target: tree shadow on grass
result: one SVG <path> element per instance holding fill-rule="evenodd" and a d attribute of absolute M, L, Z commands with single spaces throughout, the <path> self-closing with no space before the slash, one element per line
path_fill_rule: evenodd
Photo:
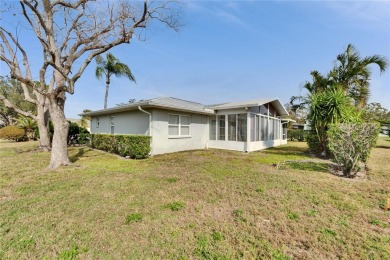
<path fill-rule="evenodd" d="M 381 146 L 375 146 L 375 148 L 386 149 L 390 149 L 390 146 L 385 146 L 379 145 Z"/>
<path fill-rule="evenodd" d="M 79 160 L 79 158 L 83 156 L 85 153 L 85 148 L 80 148 L 78 151 L 78 153 L 74 155 L 69 157 L 70 161 L 73 163 Z"/>
<path fill-rule="evenodd" d="M 296 170 L 312 171 L 317 172 L 322 172 L 327 173 L 331 172 L 329 170 L 330 164 L 328 163 L 309 162 L 302 162 L 296 161 L 298 162 L 287 162 L 286 165 L 288 168 Z"/>

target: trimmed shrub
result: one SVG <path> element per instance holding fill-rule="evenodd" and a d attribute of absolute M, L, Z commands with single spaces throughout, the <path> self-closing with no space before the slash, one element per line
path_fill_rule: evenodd
<path fill-rule="evenodd" d="M 380 128 L 378 124 L 370 123 L 347 123 L 345 124 L 331 125 L 327 133 L 328 135 L 328 147 L 335 161 L 343 170 L 343 174 L 347 177 L 354 177 L 356 174 L 362 167 L 366 163 L 372 148 L 375 144 L 380 131 Z"/>
<path fill-rule="evenodd" d="M 7 126 L 0 129 L 0 138 L 2 139 L 11 140 L 19 142 L 19 141 L 23 141 L 27 140 L 27 138 L 26 133 L 24 129 L 20 127 L 11 125 L 12 126 Z"/>
<path fill-rule="evenodd" d="M 68 121 L 69 125 L 68 138 L 68 145 L 75 144 L 85 144 L 89 143 L 90 138 L 90 134 L 88 130 L 87 129 L 80 126 L 76 123 L 75 123 Z"/>
<path fill-rule="evenodd" d="M 91 134 L 87 133 L 80 133 L 78 136 L 78 143 L 81 144 L 89 144 L 91 139 Z"/>
<path fill-rule="evenodd" d="M 308 145 L 310 151 L 316 154 L 320 153 L 319 144 L 319 140 L 317 136 L 316 135 L 315 131 L 311 130 L 313 131 L 308 131 L 308 133 L 306 135 L 306 141 Z"/>
<path fill-rule="evenodd" d="M 151 143 L 151 136 L 131 135 L 121 135 L 99 134 L 91 134 L 91 146 L 94 148 L 106 151 L 111 153 L 115 153 L 125 157 L 126 156 L 137 159 L 147 158 L 151 150 L 150 141 Z"/>

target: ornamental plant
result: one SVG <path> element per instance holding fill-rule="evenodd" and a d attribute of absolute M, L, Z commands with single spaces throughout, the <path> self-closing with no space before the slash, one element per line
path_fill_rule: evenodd
<path fill-rule="evenodd" d="M 336 125 L 332 124 L 327 132 L 328 136 L 328 148 L 334 160 L 341 168 L 345 177 L 353 178 L 365 165 L 369 156 L 371 149 L 375 145 L 380 129 L 379 125 L 374 123 L 344 123 Z"/>

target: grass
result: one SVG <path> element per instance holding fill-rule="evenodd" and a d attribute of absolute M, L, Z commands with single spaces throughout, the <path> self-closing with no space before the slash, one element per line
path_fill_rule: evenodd
<path fill-rule="evenodd" d="M 0 259 L 78 259 L 104 259 L 108 258 L 159 259 L 181 258 L 186 259 L 251 259 L 255 258 L 276 259 L 336 259 L 390 259 L 390 212 L 384 212 L 381 207 L 390 195 L 390 163 L 390 138 L 381 138 L 369 161 L 370 172 L 368 180 L 339 178 L 328 172 L 328 161 L 310 158 L 304 142 L 292 142 L 285 146 L 247 154 L 232 151 L 212 150 L 202 150 L 163 155 L 144 160 L 126 160 L 113 155 L 83 147 L 73 147 L 68 150 L 73 165 L 48 172 L 49 154 L 35 151 L 36 143 L 0 143 Z M 302 161 L 285 163 L 283 168 L 272 166 L 289 160 Z"/>

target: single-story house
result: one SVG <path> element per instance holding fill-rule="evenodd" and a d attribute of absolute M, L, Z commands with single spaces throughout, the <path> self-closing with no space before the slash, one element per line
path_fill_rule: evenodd
<path fill-rule="evenodd" d="M 91 133 L 148 135 L 152 136 L 152 155 L 197 149 L 213 148 L 235 150 L 245 152 L 255 151 L 287 143 L 287 121 L 283 121 L 281 117 L 289 114 L 278 99 L 261 99 L 242 102 L 236 102 L 214 105 L 206 105 L 170 97 L 161 97 L 106 109 L 90 112 L 83 115 L 91 117 Z"/>

